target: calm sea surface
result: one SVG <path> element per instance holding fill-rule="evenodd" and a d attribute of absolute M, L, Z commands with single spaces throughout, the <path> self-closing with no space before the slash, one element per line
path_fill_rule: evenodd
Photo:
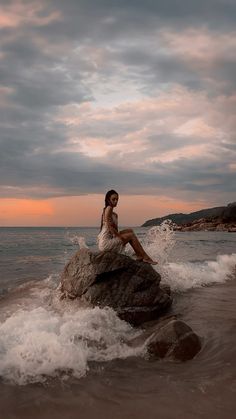
<path fill-rule="evenodd" d="M 97 228 L 0 228 L 0 417 L 4 419 L 53 418 L 61 419 L 88 418 L 124 418 L 148 418 L 175 419 L 179 417 L 190 419 L 196 418 L 235 419 L 236 413 L 236 234 L 223 232 L 174 233 L 168 228 L 161 227 L 155 229 L 133 228 L 148 252 L 160 262 L 156 269 L 161 273 L 163 283 L 168 283 L 173 290 L 174 300 L 171 312 L 188 323 L 202 339 L 202 350 L 193 360 L 183 363 L 164 360 L 148 361 L 144 347 L 132 349 L 128 342 L 140 332 L 119 319 L 111 309 L 83 309 L 75 302 L 61 302 L 58 298 L 57 290 L 60 274 L 65 264 L 78 247 L 86 245 L 92 250 L 96 249 Z"/>

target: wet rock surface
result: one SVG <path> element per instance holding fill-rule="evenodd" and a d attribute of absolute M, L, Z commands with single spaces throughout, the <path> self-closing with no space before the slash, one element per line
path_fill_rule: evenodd
<path fill-rule="evenodd" d="M 191 359 L 200 351 L 201 347 L 201 342 L 199 338 L 187 324 L 177 319 L 173 319 L 159 324 L 155 331 L 151 334 L 147 341 L 148 353 L 157 358 L 169 358 L 178 360 L 182 361 L 186 361 Z"/>
<path fill-rule="evenodd" d="M 154 270 L 152 266 L 144 262 L 136 261 L 125 255 L 111 252 L 101 252 L 93 253 L 86 249 L 80 249 L 72 258 L 65 267 L 62 274 L 60 287 L 62 298 L 68 297 L 73 299 L 78 298 L 92 306 L 111 307 L 118 313 L 119 317 L 135 325 L 138 325 L 146 321 L 151 320 L 156 318 L 172 305 L 172 299 L 169 288 L 161 289 L 160 284 L 161 278 L 159 273 Z"/>
<path fill-rule="evenodd" d="M 149 357 L 153 359 L 160 359 L 164 358 L 181 361 L 186 361 L 192 359 L 201 349 L 201 340 L 193 330 L 184 322 L 178 319 L 175 315 L 165 316 L 160 318 L 155 322 L 148 322 L 140 335 L 132 340 L 131 344 L 134 348 L 144 342 L 148 353 Z"/>

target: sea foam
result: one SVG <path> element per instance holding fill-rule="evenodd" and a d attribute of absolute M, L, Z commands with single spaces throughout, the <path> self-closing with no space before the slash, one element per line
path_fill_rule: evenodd
<path fill-rule="evenodd" d="M 152 227 L 147 231 L 141 242 L 145 250 L 154 260 L 157 259 L 159 264 L 163 265 L 168 259 L 172 249 L 175 245 L 176 241 L 175 240 L 175 234 L 171 220 L 165 220 L 161 225 Z"/>
<path fill-rule="evenodd" d="M 142 240 L 142 244 L 146 251 L 153 259 L 159 261 L 155 268 L 161 275 L 162 279 L 162 283 L 166 283 L 170 286 L 172 291 L 182 292 L 193 288 L 210 285 L 216 283 L 223 283 L 235 277 L 236 257 L 236 253 L 218 255 L 215 260 L 207 260 L 199 262 L 184 262 L 180 261 L 176 262 L 170 262 L 171 254 L 172 250 L 177 243 L 173 226 L 170 220 L 165 220 L 160 226 L 156 226 L 149 229 Z"/>
<path fill-rule="evenodd" d="M 41 306 L 32 310 L 20 310 L 14 313 L 0 325 L 0 375 L 6 380 L 13 383 L 24 384 L 38 382 L 44 382 L 49 377 L 59 377 L 64 380 L 71 375 L 78 378 L 84 376 L 88 370 L 90 361 L 95 361 L 99 362 L 139 355 L 144 351 L 143 347 L 133 348 L 129 345 L 130 338 L 137 336 L 137 332 L 127 323 L 119 319 L 113 310 L 109 308 L 105 309 L 96 308 L 71 311 L 60 314 Z"/>
<path fill-rule="evenodd" d="M 218 255 L 215 261 L 207 261 L 195 263 L 191 262 L 183 263 L 180 262 L 176 263 L 168 263 L 162 267 L 162 282 L 167 283 L 173 291 L 177 291 L 181 292 L 193 288 L 210 285 L 217 283 L 223 283 L 231 279 L 235 278 L 236 254 L 232 254 L 230 255 Z"/>

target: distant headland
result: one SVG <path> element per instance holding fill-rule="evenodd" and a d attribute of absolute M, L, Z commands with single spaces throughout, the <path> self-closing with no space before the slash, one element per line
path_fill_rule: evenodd
<path fill-rule="evenodd" d="M 171 220 L 174 226 L 174 230 L 181 231 L 223 231 L 236 232 L 236 201 L 225 206 L 211 208 L 205 209 L 187 214 L 180 213 L 170 214 L 160 218 L 151 219 L 146 221 L 141 227 L 147 227 L 159 225 L 166 220 Z"/>

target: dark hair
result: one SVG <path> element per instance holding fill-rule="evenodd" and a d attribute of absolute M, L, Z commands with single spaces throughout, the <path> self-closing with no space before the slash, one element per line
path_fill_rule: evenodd
<path fill-rule="evenodd" d="M 103 224 L 103 214 L 106 207 L 110 205 L 110 197 L 114 194 L 119 195 L 116 191 L 112 189 L 113 190 L 110 190 L 106 193 L 105 198 L 105 208 L 104 206 L 101 218 L 101 222 L 100 231 L 101 231 Z"/>

